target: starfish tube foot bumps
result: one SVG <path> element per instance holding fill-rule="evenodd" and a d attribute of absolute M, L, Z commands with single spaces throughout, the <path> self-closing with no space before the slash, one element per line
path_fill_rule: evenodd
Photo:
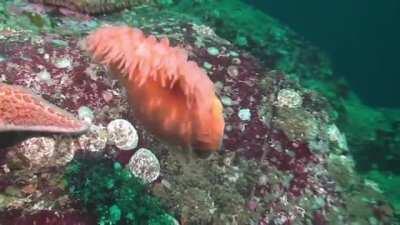
<path fill-rule="evenodd" d="M 113 74 L 117 76 L 128 91 L 129 102 L 133 106 L 135 115 L 145 126 L 149 130 L 162 139 L 170 143 L 179 145 L 186 148 L 191 148 L 205 152 L 220 150 L 224 131 L 224 122 L 222 105 L 215 92 L 214 85 L 207 75 L 195 62 L 188 60 L 188 56 L 184 49 L 170 46 L 168 38 L 164 38 L 159 41 L 153 36 L 146 37 L 140 29 L 123 26 L 110 26 L 100 28 L 87 37 L 85 43 L 87 50 L 95 60 L 109 67 Z"/>
<path fill-rule="evenodd" d="M 78 120 L 70 113 L 48 102 L 27 89 L 19 86 L 11 85 L 0 83 L 0 132 L 28 131 L 33 132 L 61 133 L 76 134 L 85 132 L 88 128 L 86 123 Z"/>

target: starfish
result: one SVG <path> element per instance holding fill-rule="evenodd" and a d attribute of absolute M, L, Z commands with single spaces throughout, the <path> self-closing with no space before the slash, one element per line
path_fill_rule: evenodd
<path fill-rule="evenodd" d="M 17 136 L 21 133 L 27 133 L 31 134 L 38 133 L 48 133 L 77 134 L 85 132 L 88 128 L 87 124 L 76 119 L 74 115 L 48 102 L 28 89 L 19 86 L 0 83 L 0 137 L 8 137 Z M 4 140 L 6 138 L 0 138 Z"/>

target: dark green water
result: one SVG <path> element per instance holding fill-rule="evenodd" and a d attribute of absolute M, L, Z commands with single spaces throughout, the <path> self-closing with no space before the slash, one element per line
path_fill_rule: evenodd
<path fill-rule="evenodd" d="M 346 77 L 357 94 L 369 105 L 389 107 L 400 107 L 400 19 L 400 1 L 396 0 L 367 1 L 361 0 L 338 0 L 334 1 L 312 0 L 305 1 L 291 0 L 246 0 L 251 4 L 284 22 L 297 32 L 329 54 L 339 75 Z"/>

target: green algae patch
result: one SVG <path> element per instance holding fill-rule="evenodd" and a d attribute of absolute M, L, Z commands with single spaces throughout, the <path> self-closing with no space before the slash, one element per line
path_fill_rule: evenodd
<path fill-rule="evenodd" d="M 377 170 L 372 170 L 365 174 L 365 178 L 374 182 L 370 184 L 373 185 L 379 191 L 383 192 L 386 197 L 387 195 L 387 198 L 392 200 L 391 202 L 396 210 L 396 214 L 400 216 L 400 194 L 399 190 L 400 184 L 400 175 L 388 172 L 384 172 Z"/>
<path fill-rule="evenodd" d="M 123 168 L 119 163 L 104 159 L 79 159 L 71 162 L 67 168 L 65 174 L 68 188 L 72 197 L 76 198 L 81 202 L 85 209 L 97 215 L 98 219 L 98 224 L 119 225 L 117 224 L 138 225 L 174 225 L 174 220 L 167 213 L 160 200 L 149 193 L 147 185 L 141 180 L 130 173 L 129 170 Z"/>

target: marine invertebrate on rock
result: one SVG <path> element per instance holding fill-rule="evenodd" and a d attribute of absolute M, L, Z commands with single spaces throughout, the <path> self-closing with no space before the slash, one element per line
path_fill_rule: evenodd
<path fill-rule="evenodd" d="M 78 120 L 70 113 L 46 101 L 29 90 L 22 87 L 0 83 L 0 132 L 25 131 L 60 133 L 81 133 L 87 130 L 87 126 L 85 123 Z"/>
<path fill-rule="evenodd" d="M 108 138 L 107 130 L 103 126 L 99 125 L 91 125 L 87 133 L 79 137 L 79 143 L 82 149 L 86 149 L 92 152 L 98 152 L 104 150 L 106 147 L 107 142 Z"/>
<path fill-rule="evenodd" d="M 116 119 L 112 121 L 107 125 L 108 139 L 108 143 L 113 144 L 118 148 L 122 150 L 130 150 L 136 148 L 138 144 L 139 138 L 136 130 L 132 124 L 128 121 L 123 119 Z"/>
<path fill-rule="evenodd" d="M 86 106 L 82 106 L 78 108 L 78 118 L 85 121 L 90 124 L 93 120 L 95 116 L 93 112 L 93 110 Z"/>
<path fill-rule="evenodd" d="M 21 148 L 18 148 L 18 151 L 23 157 L 30 165 L 40 165 L 42 166 L 50 163 L 47 162 L 51 161 L 53 155 L 55 150 L 56 144 L 55 140 L 51 138 L 47 137 L 34 137 L 25 141 L 20 144 Z"/>
<path fill-rule="evenodd" d="M 141 148 L 132 156 L 127 166 L 134 175 L 140 178 L 142 178 L 145 182 L 149 183 L 157 179 L 160 174 L 160 166 L 159 162 L 157 158 L 150 150 L 143 148 Z"/>
<path fill-rule="evenodd" d="M 346 135 L 341 132 L 335 124 L 331 124 L 327 126 L 326 131 L 329 142 L 330 141 L 336 144 L 338 148 L 344 151 L 348 151 L 349 150 L 347 142 Z"/>
<path fill-rule="evenodd" d="M 30 172 L 40 170 L 44 168 L 64 166 L 72 160 L 76 151 L 78 150 L 78 146 L 73 142 L 74 138 L 58 137 L 53 137 L 39 136 L 37 137 L 31 137 L 26 139 L 15 145 L 9 147 L 7 157 L 9 158 L 12 165 L 17 165 L 21 169 L 29 169 Z"/>
<path fill-rule="evenodd" d="M 303 101 L 301 95 L 297 92 L 295 90 L 289 89 L 283 89 L 279 91 L 277 97 L 277 103 L 278 107 L 285 108 L 297 108 L 301 107 Z"/>
<path fill-rule="evenodd" d="M 74 11 L 91 14 L 98 14 L 118 11 L 132 6 L 150 2 L 150 0 L 28 0 L 31 2 L 36 3 L 40 3 L 54 6 L 67 8 Z"/>
<path fill-rule="evenodd" d="M 158 42 L 154 36 L 147 37 L 137 28 L 111 26 L 101 28 L 88 36 L 86 40 L 86 48 L 93 55 L 94 59 L 108 66 L 128 90 L 129 100 L 134 107 L 135 116 L 151 131 L 159 137 L 172 143 L 188 148 L 205 151 L 215 151 L 220 148 L 223 136 L 224 122 L 222 111 L 222 105 L 215 93 L 214 87 L 212 82 L 203 70 L 198 67 L 196 63 L 187 59 L 188 55 L 183 49 L 176 47 L 170 47 L 167 37 Z"/>

